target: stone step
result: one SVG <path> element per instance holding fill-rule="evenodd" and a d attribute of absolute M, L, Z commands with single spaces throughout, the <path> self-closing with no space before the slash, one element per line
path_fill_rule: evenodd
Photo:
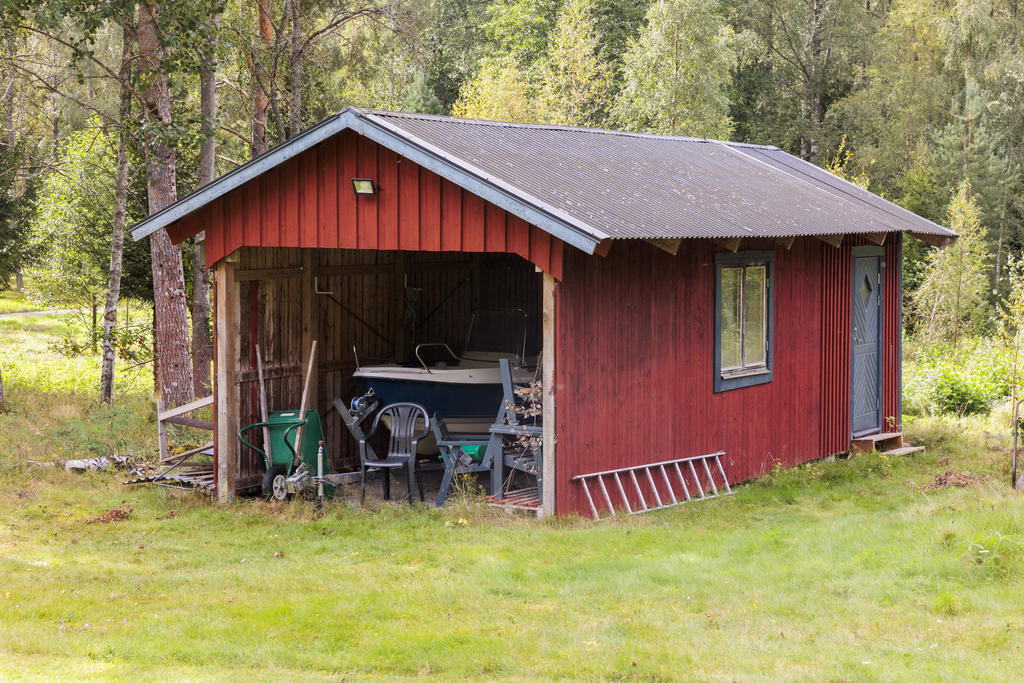
<path fill-rule="evenodd" d="M 851 442 L 851 450 L 856 453 L 868 453 L 875 450 L 882 451 L 903 448 L 903 437 L 902 432 L 889 432 L 885 433 L 873 434 L 855 438 Z"/>
<path fill-rule="evenodd" d="M 892 456 L 905 456 L 925 451 L 925 446 L 905 446 L 902 447 L 881 452 L 883 455 Z"/>

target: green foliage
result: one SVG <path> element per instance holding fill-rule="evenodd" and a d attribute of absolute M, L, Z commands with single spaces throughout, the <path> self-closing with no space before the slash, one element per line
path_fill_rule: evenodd
<path fill-rule="evenodd" d="M 544 55 L 548 53 L 550 36 L 556 24 L 562 4 L 562 0 L 496 0 L 487 8 L 488 20 L 485 25 L 486 32 L 495 49 L 489 54 L 497 56 L 514 63 L 532 66 Z"/>
<path fill-rule="evenodd" d="M 31 199 L 31 188 L 26 189 L 18 180 L 17 175 L 23 159 L 23 149 L 21 144 L 11 147 L 0 143 L 0 290 L 6 289 L 12 283 L 14 275 L 25 267 L 34 258 L 35 252 L 28 238 L 27 208 Z"/>
<path fill-rule="evenodd" d="M 870 184 L 870 179 L 864 171 L 856 172 L 850 168 L 852 152 L 847 146 L 847 136 L 843 135 L 839 145 L 834 154 L 826 154 L 825 163 L 825 170 L 868 191 Z"/>
<path fill-rule="evenodd" d="M 953 245 L 930 253 L 922 281 L 913 298 L 914 310 L 919 332 L 925 344 L 935 341 L 947 341 L 955 348 L 959 338 L 982 330 L 988 322 L 987 292 L 988 288 L 987 265 L 990 258 L 986 241 L 986 230 L 980 223 L 978 210 L 970 182 L 964 179 L 950 205 L 948 212 L 948 226 L 960 236 Z"/>
<path fill-rule="evenodd" d="M 83 306 L 101 300 L 106 291 L 114 201 L 114 169 L 116 160 L 115 141 L 98 126 L 69 135 L 62 147 L 57 169 L 43 180 L 31 226 L 33 246 L 41 253 L 38 263 L 30 269 L 32 294 L 55 306 Z"/>
<path fill-rule="evenodd" d="M 452 114 L 456 116 L 504 121 L 545 123 L 550 121 L 550 117 L 539 102 L 539 88 L 531 82 L 515 63 L 509 62 L 486 62 L 475 76 L 464 84 L 458 99 L 453 106 Z"/>
<path fill-rule="evenodd" d="M 728 138 L 732 128 L 728 99 L 731 71 L 736 65 L 733 30 L 717 12 L 717 3 L 707 0 L 657 0 L 648 10 L 646 24 L 636 39 L 632 40 L 624 57 L 623 86 L 614 105 L 614 119 L 620 127 L 631 131 L 721 138 Z"/>
<path fill-rule="evenodd" d="M 546 59 L 541 66 L 542 96 L 545 106 L 556 123 L 575 126 L 596 126 L 602 123 L 608 106 L 610 86 L 610 68 L 601 60 L 598 31 L 595 19 L 593 0 L 567 0 L 563 6 L 550 39 L 550 48 Z"/>
<path fill-rule="evenodd" d="M 406 99 L 403 105 L 404 111 L 427 114 L 444 114 L 445 110 L 441 102 L 431 89 L 424 73 L 419 73 L 410 85 Z"/>
<path fill-rule="evenodd" d="M 998 340 L 990 338 L 971 338 L 961 340 L 956 348 L 941 344 L 920 348 L 913 354 L 914 362 L 904 374 L 904 412 L 911 414 L 986 414 L 996 402 L 1010 395 L 1013 379 L 1013 352 Z"/>

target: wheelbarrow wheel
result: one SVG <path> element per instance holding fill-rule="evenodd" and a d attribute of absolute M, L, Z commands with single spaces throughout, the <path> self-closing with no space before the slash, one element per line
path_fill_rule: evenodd
<path fill-rule="evenodd" d="M 285 501 L 287 497 L 286 476 L 287 470 L 285 466 L 281 465 L 273 465 L 265 474 L 262 484 L 262 489 L 264 497 L 273 500 Z"/>

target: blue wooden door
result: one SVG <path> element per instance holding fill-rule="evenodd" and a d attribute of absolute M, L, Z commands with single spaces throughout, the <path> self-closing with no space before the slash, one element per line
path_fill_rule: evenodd
<path fill-rule="evenodd" d="M 881 430 L 881 340 L 882 317 L 881 254 L 858 256 L 855 249 L 853 266 L 852 319 L 852 363 L 851 376 L 852 430 L 854 437 Z"/>

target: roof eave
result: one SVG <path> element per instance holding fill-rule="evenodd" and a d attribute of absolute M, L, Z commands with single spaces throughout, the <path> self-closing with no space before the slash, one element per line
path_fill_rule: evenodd
<path fill-rule="evenodd" d="M 238 167 L 198 190 L 141 221 L 130 229 L 133 239 L 138 241 L 194 212 L 203 206 L 288 160 L 345 129 L 341 113 L 332 116 L 315 126 L 260 156 Z"/>
<path fill-rule="evenodd" d="M 411 137 L 400 133 L 358 109 L 350 107 L 251 161 L 235 169 L 186 197 L 141 221 L 131 228 L 131 236 L 137 241 L 179 220 L 302 152 L 347 129 L 362 135 L 538 227 L 564 242 L 592 255 L 605 235 L 596 229 L 573 224 L 553 208 L 531 198 L 517 195 L 513 189 L 479 172 L 474 168 Z"/>

